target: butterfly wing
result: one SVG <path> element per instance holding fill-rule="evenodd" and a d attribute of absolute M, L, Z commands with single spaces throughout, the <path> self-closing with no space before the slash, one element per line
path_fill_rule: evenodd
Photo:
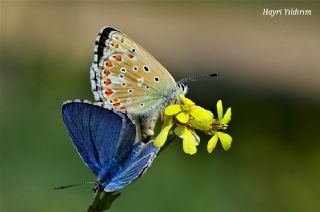
<path fill-rule="evenodd" d="M 117 30 L 110 27 L 102 28 L 96 40 L 94 59 L 90 72 L 92 89 L 96 100 L 106 102 L 110 105 L 111 108 L 120 109 L 135 114 L 143 114 L 154 109 L 166 104 L 169 97 L 172 97 L 176 85 L 175 81 L 168 71 L 149 53 L 142 47 L 127 36 Z"/>
<path fill-rule="evenodd" d="M 106 169 L 111 170 L 113 168 L 113 164 L 119 161 L 123 161 L 132 150 L 132 146 L 135 140 L 135 127 L 128 117 L 124 114 L 114 112 L 88 102 L 68 102 L 63 104 L 62 110 L 64 123 L 65 123 L 68 132 L 80 156 L 92 172 L 97 176 Z"/>
<path fill-rule="evenodd" d="M 108 192 L 118 190 L 130 184 L 145 173 L 146 170 L 150 167 L 153 160 L 156 156 L 158 152 L 159 149 L 153 145 L 153 141 L 149 141 L 147 144 L 141 143 L 143 142 L 137 143 L 138 147 L 134 148 L 132 153 L 133 157 L 129 157 L 126 162 L 123 168 L 119 170 L 119 171 L 116 175 L 111 178 L 110 182 L 105 185 L 104 186 L 104 190 Z M 134 149 L 142 149 L 137 155 L 134 150 Z"/>

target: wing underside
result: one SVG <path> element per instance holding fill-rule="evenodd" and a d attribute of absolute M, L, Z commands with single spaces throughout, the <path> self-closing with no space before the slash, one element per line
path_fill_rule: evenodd
<path fill-rule="evenodd" d="M 113 108 L 126 111 L 130 113 L 143 113 L 158 107 L 162 104 L 163 100 L 176 86 L 175 81 L 168 71 L 149 53 L 142 47 L 127 36 L 114 28 L 106 27 L 101 30 L 96 42 L 94 61 L 91 68 L 91 79 L 92 89 L 96 100 L 106 102 Z"/>

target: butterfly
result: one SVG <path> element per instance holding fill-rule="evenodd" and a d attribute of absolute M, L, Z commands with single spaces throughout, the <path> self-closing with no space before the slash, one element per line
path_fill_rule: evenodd
<path fill-rule="evenodd" d="M 104 191 L 109 192 L 118 190 L 130 184 L 139 177 L 143 175 L 145 171 L 149 168 L 153 160 L 156 156 L 159 149 L 153 146 L 153 140 L 146 143 L 140 141 L 136 141 L 136 130 L 134 125 L 126 114 L 121 113 L 107 109 L 102 103 L 93 104 L 88 101 L 83 101 L 77 100 L 75 101 L 68 101 L 64 103 L 62 109 L 63 119 L 69 134 L 81 158 L 88 167 L 97 177 L 97 183 Z"/>
<path fill-rule="evenodd" d="M 142 125 L 141 132 L 143 138 L 147 139 L 154 134 L 153 130 L 156 122 L 163 108 L 179 100 L 180 94 L 186 94 L 188 89 L 187 80 L 183 80 L 176 82 L 169 72 L 148 52 L 141 46 L 135 42 L 126 35 L 118 30 L 110 27 L 103 27 L 100 31 L 95 43 L 94 52 L 94 58 L 90 70 L 90 77 L 92 90 L 96 101 L 106 102 L 110 108 L 126 112 L 140 117 Z"/>

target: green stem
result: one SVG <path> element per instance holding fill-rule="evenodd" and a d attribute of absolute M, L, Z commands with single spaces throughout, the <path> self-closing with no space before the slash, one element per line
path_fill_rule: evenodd
<path fill-rule="evenodd" d="M 100 212 L 105 211 L 110 209 L 112 204 L 114 200 L 120 196 L 120 192 L 114 191 L 116 192 L 106 192 L 100 187 L 102 186 L 98 186 L 95 190 L 96 190 L 95 192 L 94 199 L 91 205 L 89 206 L 88 211 L 89 212 Z"/>

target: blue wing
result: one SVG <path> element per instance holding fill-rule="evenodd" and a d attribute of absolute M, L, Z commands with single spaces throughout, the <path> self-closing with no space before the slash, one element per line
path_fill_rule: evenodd
<path fill-rule="evenodd" d="M 128 157 L 123 167 L 112 177 L 108 183 L 103 184 L 104 190 L 108 192 L 118 190 L 128 185 L 138 178 L 138 177 L 142 176 L 145 171 L 149 168 L 153 160 L 157 154 L 159 149 L 153 145 L 153 141 L 149 141 L 146 145 L 142 141 L 134 146 L 131 153 L 132 157 Z"/>
<path fill-rule="evenodd" d="M 113 172 L 117 172 L 117 167 L 114 165 L 120 163 L 130 154 L 135 138 L 135 127 L 131 121 L 126 115 L 114 112 L 99 106 L 91 104 L 87 102 L 69 102 L 64 104 L 62 108 L 63 118 L 69 134 L 82 159 L 85 163 L 96 176 L 101 175 L 101 172 L 105 172 L 107 170 L 111 176 Z"/>

